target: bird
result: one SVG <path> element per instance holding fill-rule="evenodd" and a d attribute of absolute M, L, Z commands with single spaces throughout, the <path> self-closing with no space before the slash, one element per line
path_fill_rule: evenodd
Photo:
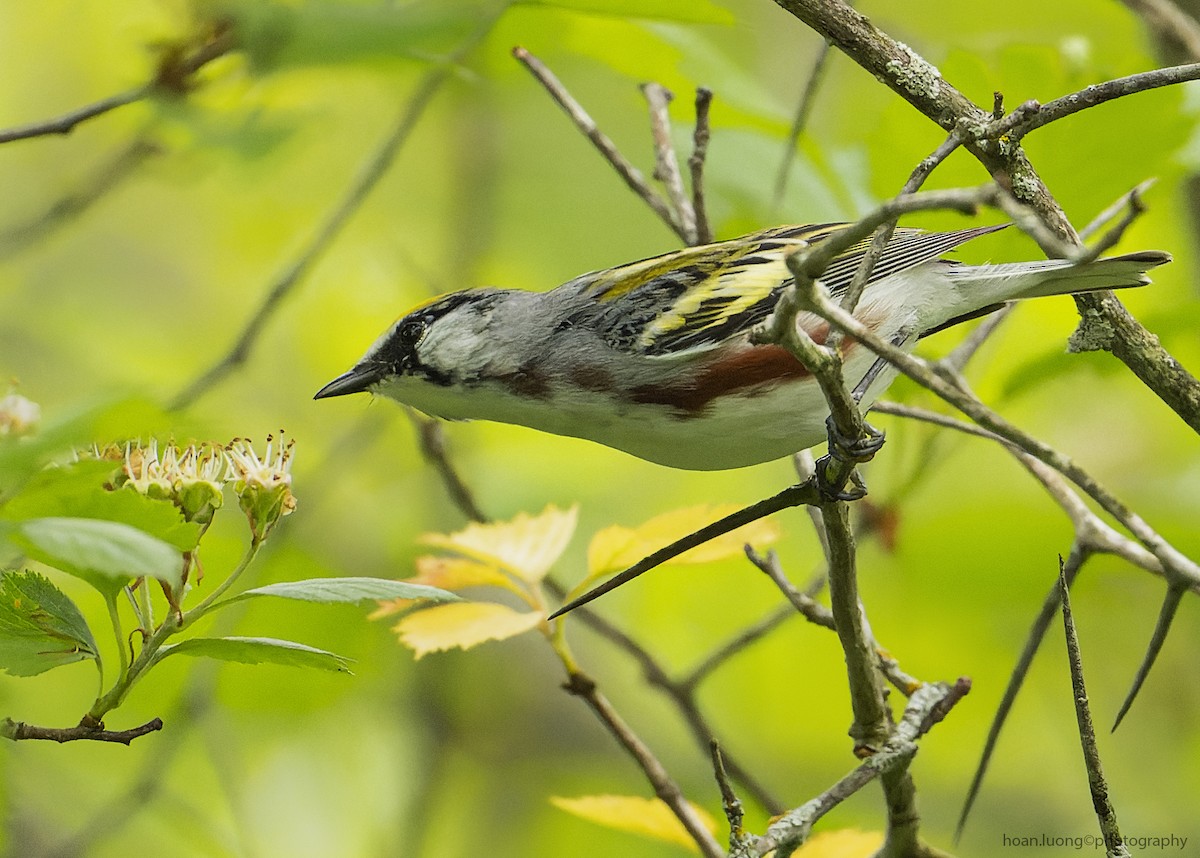
<path fill-rule="evenodd" d="M 848 229 L 847 223 L 776 226 L 727 240 L 685 248 L 582 275 L 545 292 L 489 287 L 454 291 L 417 306 L 390 325 L 353 367 L 318 390 L 316 400 L 362 392 L 389 397 L 431 416 L 451 420 L 487 419 L 594 441 L 661 465 L 688 470 L 728 470 L 780 459 L 825 441 L 828 408 L 814 376 L 790 351 L 777 344 L 755 342 L 751 332 L 768 320 L 792 278 L 786 258 Z M 910 352 L 921 338 L 1021 299 L 1146 285 L 1148 270 L 1172 260 L 1164 251 L 1140 251 L 1079 264 L 1063 259 L 971 265 L 942 257 L 966 242 L 1010 225 L 1005 223 L 943 232 L 898 227 L 873 269 L 853 315 L 881 337 Z M 883 393 L 897 372 L 849 337 L 843 343 L 844 377 L 865 411 Z M 844 294 L 870 243 L 864 240 L 834 258 L 819 279 L 834 299 Z M 820 316 L 801 311 L 795 321 L 816 343 L 824 343 L 830 327 Z"/>

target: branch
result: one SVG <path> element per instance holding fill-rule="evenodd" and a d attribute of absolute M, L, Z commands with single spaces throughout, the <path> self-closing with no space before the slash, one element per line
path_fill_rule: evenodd
<path fill-rule="evenodd" d="M 917 751 L 916 741 L 944 717 L 970 690 L 970 682 L 960 679 L 953 686 L 942 683 L 924 685 L 914 693 L 895 732 L 883 747 L 822 794 L 786 814 L 768 827 L 766 834 L 755 842 L 751 851 L 731 853 L 731 858 L 766 855 L 775 849 L 778 858 L 787 857 L 806 840 L 814 824 L 831 810 L 871 781 L 885 773 L 905 769 Z"/>
<path fill-rule="evenodd" d="M 39 214 L 0 233 L 0 258 L 7 257 L 44 239 L 83 214 L 106 194 L 132 175 L 149 158 L 160 154 L 163 149 L 146 137 L 139 136 L 125 146 L 81 181 L 79 185 L 53 201 Z"/>
<path fill-rule="evenodd" d="M 788 600 L 792 609 L 803 616 L 808 622 L 831 631 L 836 631 L 836 625 L 832 612 L 803 591 L 799 590 L 787 577 L 775 553 L 771 550 L 764 557 L 747 545 L 745 552 L 750 562 L 767 575 Z M 875 655 L 877 668 L 895 688 L 907 697 L 922 685 L 920 681 L 903 671 L 896 659 L 887 654 L 887 650 L 872 636 L 871 645 Z"/>
<path fill-rule="evenodd" d="M 804 299 L 810 309 L 890 362 L 901 371 L 957 408 L 977 423 L 1063 474 L 1082 489 L 1123 525 L 1161 561 L 1169 581 L 1178 581 L 1190 586 L 1200 583 L 1200 567 L 1177 550 L 1069 458 L 1011 424 L 989 409 L 968 390 L 964 378 L 943 368 L 936 370 L 927 362 L 881 339 L 864 324 L 843 310 L 823 293 L 810 287 Z M 859 224 L 878 223 L 883 211 L 892 204 L 887 204 Z M 982 189 L 977 198 L 990 203 L 995 198 Z M 905 199 L 918 200 L 934 195 L 919 194 Z M 795 289 L 802 285 L 802 278 L 797 278 Z"/>
<path fill-rule="evenodd" d="M 784 148 L 784 154 L 777 172 L 772 207 L 772 211 L 778 211 L 782 204 L 791 170 L 795 160 L 797 144 L 807 125 L 819 86 L 822 81 L 830 50 L 830 43 L 826 39 L 821 44 L 814 59 L 805 83 Z"/>
<path fill-rule="evenodd" d="M 703 178 L 710 135 L 710 124 L 709 115 L 713 94 L 711 90 L 699 86 L 696 91 L 695 104 L 696 121 L 693 133 L 693 151 L 688 161 L 692 186 L 692 207 L 695 219 L 697 244 L 705 244 L 712 242 L 714 237 L 708 217 Z"/>
<path fill-rule="evenodd" d="M 1058 583 L 1066 638 L 1066 646 L 1078 726 L 1092 799 L 1109 858 L 1129 858 L 1129 853 L 1123 843 L 1114 809 L 1108 797 L 1108 791 L 1098 750 L 1085 687 L 1078 638 L 1071 610 L 1065 565 L 1060 555 Z"/>
<path fill-rule="evenodd" d="M 405 409 L 418 431 L 421 451 L 426 460 L 436 469 L 452 501 L 468 520 L 482 523 L 488 521 L 487 517 L 478 504 L 472 492 L 460 475 L 448 456 L 443 428 L 441 421 L 433 418 L 425 418 L 413 409 Z"/>
<path fill-rule="evenodd" d="M 705 542 L 783 509 L 816 502 L 820 496 L 814 479 L 787 488 L 775 495 L 737 511 L 662 548 L 550 614 L 548 619 L 552 620 L 592 601 L 648 571 Z"/>
<path fill-rule="evenodd" d="M 676 706 L 698 744 L 704 746 L 711 742 L 715 732 L 702 714 L 697 699 L 697 686 L 703 676 L 699 675 L 700 668 L 710 672 L 715 666 L 711 657 L 703 659 L 700 667 L 681 680 L 674 679 L 651 654 L 624 632 L 600 616 L 585 608 L 575 613 L 579 621 L 596 633 L 627 653 L 641 668 L 643 676 L 649 685 L 660 690 L 669 697 Z M 728 772 L 771 814 L 781 814 L 786 807 L 762 785 L 748 767 L 736 761 L 726 749 L 722 755 Z M 726 644 L 718 649 L 727 659 L 739 650 Z M 547 588 L 554 595 L 561 598 L 563 591 L 547 580 Z M 757 626 L 764 632 L 765 621 Z"/>
<path fill-rule="evenodd" d="M 710 752 L 714 773 L 722 798 L 722 806 L 730 828 L 730 839 L 731 849 L 735 854 L 752 848 L 752 839 L 745 831 L 743 826 L 744 812 L 742 804 L 729 780 L 719 743 L 715 739 L 710 742 Z"/>
<path fill-rule="evenodd" d="M 1055 99 L 1032 111 L 1029 117 L 1012 128 L 1010 135 L 1014 141 L 1019 141 L 1027 134 L 1050 123 L 1111 100 L 1154 89 L 1200 79 L 1200 62 L 1147 71 L 1089 86 L 1079 91 Z"/>
<path fill-rule="evenodd" d="M 570 671 L 568 680 L 564 687 L 569 693 L 581 697 L 600 719 L 609 731 L 635 760 L 654 789 L 656 796 L 668 805 L 699 847 L 704 858 L 724 858 L 724 852 L 690 804 L 686 800 L 678 786 L 650 750 L 630 728 L 596 687 L 595 681 L 576 669 Z"/>
<path fill-rule="evenodd" d="M 330 211 L 307 245 L 294 260 L 275 276 L 259 306 L 251 316 L 227 353 L 180 392 L 170 405 L 170 410 L 180 410 L 189 406 L 247 361 L 262 331 L 283 302 L 332 243 L 392 164 L 441 86 L 452 77 L 457 66 L 489 33 L 498 17 L 492 15 L 447 59 L 425 73 L 392 129 L 365 163 L 339 203 Z"/>
<path fill-rule="evenodd" d="M 230 51 L 233 47 L 232 33 L 226 29 L 219 29 L 212 37 L 190 54 L 182 55 L 168 52 L 158 68 L 154 79 L 144 84 L 81 107 L 54 118 L 7 129 L 0 129 L 0 144 L 43 136 L 70 134 L 79 124 L 119 108 L 145 99 L 159 92 L 181 93 L 186 90 L 191 77 L 205 65 Z"/>
<path fill-rule="evenodd" d="M 965 123 L 967 128 L 983 128 L 993 119 L 942 78 L 936 68 L 907 46 L 897 42 L 841 0 L 775 0 L 780 5 L 830 41 L 878 79 L 949 133 Z M 1081 294 L 1074 297 L 1082 316 L 1099 315 L 1113 334 L 1103 346 L 1129 367 L 1131 371 L 1192 428 L 1200 433 L 1200 383 L 1162 347 L 1157 338 L 1136 321 L 1111 292 Z M 1078 245 L 1074 230 L 1019 145 L 1009 145 L 1006 141 L 978 138 L 963 143 L 990 173 L 1027 204 L 1059 239 Z"/>
<path fill-rule="evenodd" d="M 1177 44 L 1182 51 L 1194 58 L 1200 59 L 1200 26 L 1193 17 L 1185 12 L 1170 0 L 1121 0 L 1125 5 L 1142 17 L 1149 27 L 1156 31 L 1159 39 Z"/>
<path fill-rule="evenodd" d="M 599 128 L 593 119 L 545 65 L 524 48 L 518 46 L 513 49 L 513 56 L 528 69 L 626 183 L 683 242 L 688 243 L 688 235 L 669 206 L 646 181 L 641 172 L 622 155 L 611 140 Z"/>
<path fill-rule="evenodd" d="M 83 724 L 67 728 L 52 728 L 35 726 L 6 718 L 0 721 L 0 736 L 13 741 L 32 740 L 47 740 L 61 743 L 84 740 L 115 743 L 130 745 L 134 739 L 163 729 L 163 721 L 157 717 L 138 727 L 122 731 L 112 731 L 99 727 L 87 726 Z"/>
<path fill-rule="evenodd" d="M 674 95 L 659 83 L 642 84 L 641 89 L 649 107 L 650 123 L 656 158 L 654 178 L 663 183 L 685 241 L 689 246 L 698 244 L 696 228 L 696 218 L 684 189 L 682 176 L 671 137 L 668 107 Z"/>

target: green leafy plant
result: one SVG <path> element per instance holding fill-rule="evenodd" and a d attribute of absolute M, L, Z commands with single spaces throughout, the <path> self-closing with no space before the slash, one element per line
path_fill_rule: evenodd
<path fill-rule="evenodd" d="M 38 728 L 6 719 L 0 729 L 7 738 L 94 739 L 124 742 L 162 727 L 158 719 L 129 731 L 107 732 L 103 720 L 150 670 L 171 655 L 192 655 L 248 664 L 280 664 L 348 673 L 349 658 L 300 643 L 263 637 L 182 637 L 198 620 L 230 604 L 250 598 L 273 597 L 329 604 L 401 598 L 435 601 L 457 600 L 453 593 L 425 585 L 368 578 L 319 579 L 279 583 L 232 593 L 282 519 L 296 509 L 290 470 L 295 442 L 269 436 L 261 456 L 247 439 L 236 439 L 227 445 L 135 443 L 108 446 L 55 461 L 55 440 L 71 431 L 48 432 L 49 443 L 35 431 L 40 416 L 35 403 L 13 394 L 0 401 L 0 668 L 16 676 L 33 676 L 65 664 L 88 660 L 95 664 L 100 685 L 95 700 L 75 728 Z M 196 600 L 202 542 L 229 492 L 236 498 L 249 526 L 249 539 L 241 558 L 205 596 Z M 79 578 L 97 590 L 106 606 L 119 661 L 114 671 L 107 669 L 90 625 L 74 602 L 31 562 Z M 134 626 L 125 632 L 129 614 Z"/>

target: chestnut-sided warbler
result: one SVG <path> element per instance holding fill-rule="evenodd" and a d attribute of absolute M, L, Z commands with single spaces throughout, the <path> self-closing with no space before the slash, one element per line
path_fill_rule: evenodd
<path fill-rule="evenodd" d="M 689 248 L 581 276 L 545 293 L 486 287 L 455 292 L 420 305 L 394 323 L 353 368 L 321 388 L 316 399 L 364 391 L 382 394 L 437 418 L 494 420 L 596 441 L 661 465 L 698 470 L 737 468 L 780 458 L 825 440 L 828 407 L 810 372 L 782 346 L 752 344 L 750 331 L 769 317 L 791 277 L 785 257 L 846 227 L 838 224 L 775 227 L 726 241 Z M 1077 265 L 1063 259 L 975 266 L 938 258 L 952 249 L 1003 225 L 940 233 L 898 228 L 873 272 L 854 314 L 880 336 L 910 351 L 921 336 L 992 311 L 1011 300 L 1148 284 L 1144 271 L 1171 260 L 1169 254 L 1149 250 Z M 896 376 L 890 365 L 875 373 L 875 355 L 849 338 L 844 345 L 844 376 L 867 409 Z M 834 297 L 844 293 L 867 248 L 865 241 L 835 259 L 820 279 Z M 829 325 L 817 316 L 801 312 L 796 321 L 817 343 L 825 340 Z"/>

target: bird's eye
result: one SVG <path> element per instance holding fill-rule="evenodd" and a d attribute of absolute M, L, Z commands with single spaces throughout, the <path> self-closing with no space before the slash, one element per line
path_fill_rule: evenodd
<path fill-rule="evenodd" d="M 401 343 L 408 346 L 414 345 L 421 339 L 425 332 L 426 328 L 424 321 L 418 320 L 410 320 L 402 323 L 398 330 L 398 336 Z"/>

